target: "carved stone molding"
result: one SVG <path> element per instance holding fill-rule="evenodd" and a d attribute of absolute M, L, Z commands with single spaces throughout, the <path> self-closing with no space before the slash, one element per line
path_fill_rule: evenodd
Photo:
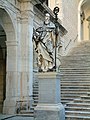
<path fill-rule="evenodd" d="M 17 46 L 18 45 L 18 41 L 6 41 L 6 45 L 9 46 Z"/>

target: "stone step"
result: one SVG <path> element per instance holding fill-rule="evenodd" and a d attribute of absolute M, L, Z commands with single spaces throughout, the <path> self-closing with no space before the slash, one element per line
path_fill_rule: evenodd
<path fill-rule="evenodd" d="M 32 89 L 38 89 L 40 87 L 37 85 L 32 87 L 34 88 Z"/>
<path fill-rule="evenodd" d="M 87 76 L 79 76 L 81 77 L 75 76 L 61 76 L 61 81 L 68 80 L 76 81 L 74 80 L 78 81 L 81 80 L 85 81 L 86 80 L 90 80 L 89 76 L 85 77 Z"/>
<path fill-rule="evenodd" d="M 39 83 L 35 83 L 34 85 L 33 83 L 33 86 L 37 86 L 38 84 Z"/>
<path fill-rule="evenodd" d="M 40 91 L 35 91 L 37 90 L 33 91 L 33 94 L 38 94 L 39 92 Z"/>
<path fill-rule="evenodd" d="M 90 50 L 90 48 L 87 44 L 87 46 L 78 46 L 74 48 L 75 49 L 71 51 L 74 53 L 77 53 L 75 52 L 80 53 L 88 51 L 86 52 L 89 53 L 90 53 L 90 51 L 87 50 Z M 78 48 L 78 52 L 77 50 Z M 71 54 L 72 54 L 72 53 L 71 52 Z"/>
<path fill-rule="evenodd" d="M 79 54 L 83 53 L 81 54 L 85 53 L 89 54 L 90 52 L 90 47 L 88 45 L 87 47 L 83 46 L 82 47 L 78 47 L 74 48 L 74 51 L 73 49 L 71 53 L 68 54 L 70 55 L 77 54 L 75 53 Z"/>
<path fill-rule="evenodd" d="M 76 76 L 72 77 L 74 76 L 67 76 L 69 77 L 64 76 L 62 77 L 61 75 L 61 80 L 60 78 L 61 83 L 65 81 L 68 82 L 69 81 L 70 82 L 71 80 L 72 83 L 76 81 L 77 83 L 79 81 L 84 83 L 85 81 L 87 82 L 85 83 L 90 82 L 90 80 L 88 76 L 86 77 L 88 78 L 84 77 L 77 77 L 77 75 L 75 79 L 74 77 Z"/>
<path fill-rule="evenodd" d="M 33 107 L 35 108 L 37 105 L 37 103 L 33 103 L 32 106 Z"/>
<path fill-rule="evenodd" d="M 90 69 L 89 65 L 88 68 L 81 68 L 75 69 L 77 68 L 73 68 L 67 67 L 69 68 L 65 67 L 60 67 L 60 70 L 64 71 L 65 70 L 69 71 L 70 70 L 75 71 L 79 70 L 77 71 L 82 71 Z"/>
<path fill-rule="evenodd" d="M 82 100 L 83 99 L 87 99 L 88 100 L 89 99 L 90 101 L 90 96 L 82 95 L 84 96 L 80 96 Z"/>
<path fill-rule="evenodd" d="M 90 108 L 90 104 L 88 103 L 78 103 L 70 102 L 66 104 L 67 106 L 72 107 L 85 107 Z"/>
<path fill-rule="evenodd" d="M 70 85 L 69 86 L 71 85 L 74 86 L 72 85 L 77 86 L 90 86 L 90 81 L 89 83 L 85 83 L 79 82 L 80 83 L 76 82 L 70 82 L 72 83 L 68 82 L 70 83 L 66 82 L 68 83 L 63 82 L 65 83 L 61 83 L 61 86 L 64 86 L 62 85 L 66 86 Z"/>
<path fill-rule="evenodd" d="M 90 57 L 84 57 L 86 56 L 80 57 L 74 57 L 76 58 L 72 57 L 70 57 L 70 56 L 66 58 L 62 61 L 61 62 L 61 68 L 64 68 L 62 66 L 65 65 L 67 65 L 69 63 L 74 63 L 72 64 L 77 63 L 86 63 L 86 64 L 90 63 Z"/>
<path fill-rule="evenodd" d="M 90 74 L 88 73 L 82 73 L 84 74 L 77 73 L 79 74 L 75 73 L 73 74 L 71 73 L 67 74 L 69 73 L 65 73 L 64 76 L 80 76 L 84 77 L 82 76 L 88 77 L 89 76 L 90 78 Z M 63 75 L 63 74 L 62 73 L 62 75 Z"/>
<path fill-rule="evenodd" d="M 81 46 L 83 47 L 79 46 L 81 47 L 77 46 L 79 47 L 74 48 L 74 50 L 72 50 L 73 54 L 78 53 L 85 53 L 89 54 L 90 53 L 89 49 L 90 50 L 89 46 L 85 47 L 87 46 Z M 72 53 L 69 54 L 72 55 Z M 77 51 L 77 49 L 78 49 L 78 50 Z"/>
<path fill-rule="evenodd" d="M 89 92 L 88 90 L 87 95 L 90 96 L 90 91 Z"/>
<path fill-rule="evenodd" d="M 83 53 L 79 54 L 81 53 L 77 54 L 70 54 L 66 56 L 62 56 L 62 58 L 61 59 L 63 63 L 64 60 L 71 59 L 76 60 L 73 58 L 77 58 L 78 59 L 87 57 L 90 58 L 89 54 L 90 56 L 90 52 L 86 52 L 88 53 Z"/>
<path fill-rule="evenodd" d="M 26 110 L 27 109 L 23 110 L 20 110 L 19 114 L 18 115 L 28 116 L 33 117 L 34 117 L 34 107 L 32 106 L 31 108 Z"/>
<path fill-rule="evenodd" d="M 71 64 L 67 63 L 69 64 L 64 64 L 63 67 L 66 68 L 64 67 L 76 68 L 77 69 L 82 67 L 85 68 L 89 66 L 90 66 L 90 62 L 89 64 L 82 63 L 84 64 L 80 64 L 74 63 L 76 64 L 71 63 L 73 64 L 69 63 Z"/>
<path fill-rule="evenodd" d="M 67 103 L 71 101 L 73 100 L 66 100 L 68 99 L 64 100 L 65 99 L 62 100 L 61 98 L 61 102 L 65 107 L 66 103 Z"/>
<path fill-rule="evenodd" d="M 38 95 L 39 91 L 37 90 L 33 90 L 33 94 L 36 93 L 34 94 Z"/>
<path fill-rule="evenodd" d="M 86 92 L 90 91 L 90 89 L 86 89 L 88 88 L 84 89 L 79 88 L 81 89 L 75 89 L 71 88 L 71 89 L 62 88 L 61 91 L 76 91 L 76 92 L 80 91 L 84 92 L 82 91 Z"/>
<path fill-rule="evenodd" d="M 60 75 L 69 74 L 90 74 L 90 70 L 86 71 L 87 70 L 83 71 L 78 71 L 78 68 L 76 71 L 68 70 L 70 71 L 65 70 L 67 71 L 60 71 Z"/>
<path fill-rule="evenodd" d="M 66 88 L 67 90 L 70 89 L 76 89 L 74 90 L 79 89 L 77 90 L 82 89 L 87 89 L 88 88 L 89 90 L 90 87 L 88 86 L 74 86 L 70 85 L 72 86 L 68 85 L 70 86 L 61 86 L 61 89 L 65 88 L 64 89 Z"/>
<path fill-rule="evenodd" d="M 83 91 L 85 92 L 81 91 L 77 90 L 79 91 L 69 91 L 65 90 L 67 91 L 61 91 L 61 94 L 65 94 L 63 95 L 68 94 L 77 94 L 82 95 L 83 94 L 87 94 L 87 92 Z"/>
<path fill-rule="evenodd" d="M 65 82 L 69 84 L 70 83 L 74 84 L 76 80 L 76 82 L 77 84 L 80 80 L 80 83 L 83 83 L 84 84 L 86 80 L 86 85 L 89 81 L 90 82 L 89 78 L 87 79 L 83 79 L 83 78 L 79 80 L 80 79 L 75 79 L 71 78 L 69 79 L 65 78 L 61 79 L 63 78 L 60 79 L 61 84 L 65 83 Z M 69 82 L 68 83 L 68 81 L 69 81 Z"/>
<path fill-rule="evenodd" d="M 65 110 L 68 111 L 81 111 L 90 112 L 90 108 L 84 107 L 71 107 L 65 106 Z"/>
<path fill-rule="evenodd" d="M 74 98 L 66 97 L 68 98 L 64 97 L 66 98 L 62 97 L 61 96 L 61 100 L 68 100 L 72 101 L 73 99 Z"/>
<path fill-rule="evenodd" d="M 37 87 L 34 87 L 33 91 L 38 90 L 38 84 Z"/>
<path fill-rule="evenodd" d="M 88 112 L 82 111 L 68 111 L 68 109 L 65 113 L 67 114 L 65 115 L 69 115 L 82 116 L 86 116 L 90 117 L 90 112 L 86 111 Z"/>
<path fill-rule="evenodd" d="M 69 68 L 65 67 L 60 68 L 62 67 L 58 68 L 60 69 L 60 72 L 70 72 L 68 71 L 77 72 L 82 72 L 89 71 L 90 70 L 89 66 L 88 68 L 77 68 L 79 69 L 75 68 L 73 68 L 67 67 Z"/>
<path fill-rule="evenodd" d="M 90 58 L 86 58 L 84 61 L 84 59 L 80 59 L 79 60 L 77 59 L 76 59 L 72 60 L 74 59 L 69 59 L 65 60 L 61 63 L 61 67 L 65 65 L 74 65 L 78 64 L 79 66 L 83 65 L 83 66 L 86 65 L 90 64 L 90 59 L 89 61 Z M 87 60 L 86 61 L 86 59 L 87 59 Z M 84 64 L 84 63 L 85 63 L 86 64 Z"/>
<path fill-rule="evenodd" d="M 90 72 L 90 68 L 86 69 L 87 68 L 80 69 L 82 68 L 77 68 L 79 69 L 75 68 L 74 69 L 72 68 L 67 69 L 65 68 L 59 68 L 61 74 L 62 72 L 65 73 L 70 73 L 68 72 L 76 73 L 80 73 L 78 72 L 82 73 L 86 72 L 85 73 L 89 72 L 88 73 Z"/>
<path fill-rule="evenodd" d="M 86 64 L 90 64 L 90 58 L 85 58 L 87 59 L 83 58 L 79 58 L 81 59 L 77 58 L 73 59 L 75 60 L 68 58 L 70 59 L 63 60 L 63 63 L 62 61 L 61 66 L 64 65 L 68 65 L 69 63 L 74 64 L 80 64 L 85 63 Z"/>
<path fill-rule="evenodd" d="M 35 83 L 34 85 L 33 83 L 33 86 L 37 86 L 38 84 L 39 83 Z"/>
<path fill-rule="evenodd" d="M 76 116 L 72 115 L 66 115 L 66 116 L 65 120 L 90 120 L 90 117 L 88 116 L 78 116 L 74 115 Z"/>
<path fill-rule="evenodd" d="M 90 103 L 90 100 L 88 99 L 74 99 L 74 103 Z"/>
<path fill-rule="evenodd" d="M 77 98 L 80 98 L 80 95 L 76 94 L 77 95 L 69 94 L 64 94 L 66 95 L 61 94 L 61 99 L 64 99 L 65 101 L 65 97 L 67 99 L 72 98 L 73 100 Z"/>
<path fill-rule="evenodd" d="M 60 71 L 60 75 L 71 74 L 90 74 L 90 70 L 86 71 L 88 70 L 82 71 L 78 71 L 78 70 L 77 68 L 76 72 L 71 70 L 67 71 Z"/>
<path fill-rule="evenodd" d="M 61 97 L 61 101 L 64 102 L 62 101 L 67 101 L 67 103 L 71 102 L 75 101 L 73 100 L 81 97 Z M 68 102 L 68 101 L 69 101 L 70 102 Z"/>
<path fill-rule="evenodd" d="M 38 104 L 38 100 L 34 100 L 34 104 Z"/>
<path fill-rule="evenodd" d="M 63 69 L 64 68 L 68 67 L 78 69 L 82 67 L 85 68 L 89 66 L 90 66 L 90 62 L 85 63 L 81 63 L 77 62 L 79 63 L 75 62 L 77 63 L 65 62 L 65 64 L 63 64 L 61 65 L 62 68 L 62 65 L 63 65 Z"/>
<path fill-rule="evenodd" d="M 18 116 L 27 117 L 34 117 L 34 112 L 35 111 L 31 112 L 25 111 L 27 112 L 22 112 L 19 114 L 18 115 Z"/>
<path fill-rule="evenodd" d="M 80 55 L 76 55 L 78 56 L 66 56 L 63 60 L 62 62 L 61 60 L 61 67 L 63 63 L 63 65 L 69 63 L 71 62 L 72 63 L 79 63 L 77 62 L 81 63 L 85 63 L 83 62 L 90 63 L 90 56 L 88 56 L 82 55 L 84 56 Z M 68 63 L 66 63 L 66 62 L 67 62 Z"/>
<path fill-rule="evenodd" d="M 62 63 L 61 66 L 62 67 L 63 65 L 63 68 L 68 67 L 72 68 L 70 67 L 74 66 L 72 67 L 79 69 L 77 68 L 81 67 L 79 68 L 84 67 L 84 68 L 90 66 L 90 62 L 86 61 L 87 62 L 81 62 L 75 61 L 77 62 L 68 61 L 70 62 L 66 61 L 64 62 L 66 63 Z"/>

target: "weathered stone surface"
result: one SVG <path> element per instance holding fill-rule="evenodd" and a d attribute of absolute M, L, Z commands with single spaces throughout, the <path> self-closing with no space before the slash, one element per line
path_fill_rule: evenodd
<path fill-rule="evenodd" d="M 39 103 L 46 103 L 55 104 L 60 103 L 60 75 L 58 73 L 52 72 L 47 72 L 45 73 L 40 73 L 38 74 L 39 84 Z"/>
<path fill-rule="evenodd" d="M 35 110 L 35 120 L 65 120 L 65 111 L 63 106 L 60 102 L 60 75 L 58 73 L 54 72 L 48 72 L 44 73 L 38 73 L 39 87 L 39 103 L 36 107 Z"/>
<path fill-rule="evenodd" d="M 35 118 L 33 119 L 38 120 L 65 120 L 65 112 L 64 108 L 62 104 L 38 104 L 36 108 L 35 109 Z"/>

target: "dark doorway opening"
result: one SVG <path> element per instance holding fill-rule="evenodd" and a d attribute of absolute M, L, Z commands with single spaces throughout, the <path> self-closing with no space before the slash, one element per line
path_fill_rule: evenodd
<path fill-rule="evenodd" d="M 6 39 L 6 35 L 4 30 L 0 24 L 0 113 L 4 112 L 3 111 L 3 103 L 6 97 L 6 42 L 5 44 Z"/>

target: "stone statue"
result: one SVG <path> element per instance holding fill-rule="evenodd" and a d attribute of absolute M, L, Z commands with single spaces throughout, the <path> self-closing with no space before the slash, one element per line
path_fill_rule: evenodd
<path fill-rule="evenodd" d="M 55 25 L 54 27 L 50 26 L 50 21 L 49 19 L 50 17 L 48 13 L 46 15 L 45 21 L 43 26 L 38 28 L 35 30 L 34 31 L 33 38 L 35 49 L 36 53 L 37 51 L 38 57 L 38 64 L 39 72 L 52 71 L 54 70 L 55 62 L 55 54 L 54 56 L 55 52 Z"/>
<path fill-rule="evenodd" d="M 55 42 L 54 31 L 48 29 L 48 31 L 45 26 L 44 27 L 36 29 L 36 31 L 34 31 L 33 39 L 34 41 L 35 51 L 37 52 L 38 56 L 38 65 L 40 73 L 42 71 L 52 71 L 54 66 L 54 52 Z"/>

